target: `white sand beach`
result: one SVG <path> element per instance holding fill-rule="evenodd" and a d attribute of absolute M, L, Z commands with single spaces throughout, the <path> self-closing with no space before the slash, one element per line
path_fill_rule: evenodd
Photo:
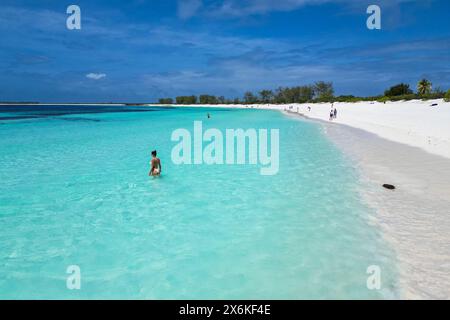
<path fill-rule="evenodd" d="M 385 104 L 377 102 L 345 103 L 335 103 L 334 106 L 338 112 L 337 118 L 333 122 L 344 124 L 370 132 L 389 140 L 421 148 L 430 153 L 450 158 L 450 103 L 447 103 L 442 100 L 437 100 L 423 101 L 417 100 L 405 102 L 388 102 Z M 312 105 L 293 105 L 291 111 L 302 113 L 309 118 L 325 120 L 329 121 L 330 104 L 316 104 Z M 308 111 L 308 106 L 312 108 Z"/>
<path fill-rule="evenodd" d="M 389 102 L 385 104 L 377 102 L 341 103 L 333 104 L 338 112 L 336 120 L 329 121 L 331 103 L 315 104 L 268 105 L 211 105 L 211 107 L 244 108 L 279 110 L 302 121 L 307 118 L 319 121 L 323 126 L 324 133 L 344 152 L 360 171 L 362 181 L 367 187 L 360 194 L 373 209 L 375 213 L 371 220 L 380 227 L 385 238 L 395 251 L 397 257 L 400 277 L 401 297 L 407 299 L 450 299 L 450 104 L 442 100 L 416 101 Z M 394 191 L 381 188 L 385 182 L 397 186 Z"/>

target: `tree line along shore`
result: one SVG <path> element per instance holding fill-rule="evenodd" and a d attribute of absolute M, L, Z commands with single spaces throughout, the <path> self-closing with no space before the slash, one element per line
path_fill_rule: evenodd
<path fill-rule="evenodd" d="M 289 87 L 280 87 L 275 90 L 262 90 L 256 93 L 247 91 L 242 98 L 227 99 L 223 96 L 217 96 L 206 94 L 199 95 L 177 96 L 175 99 L 171 98 L 163 98 L 159 99 L 159 104 L 206 104 L 210 105 L 219 104 L 275 104 L 298 103 L 342 102 L 377 101 L 382 102 L 420 99 L 424 100 L 437 99 L 444 99 L 450 102 L 450 89 L 446 92 L 438 88 L 433 89 L 432 83 L 426 79 L 421 79 L 417 85 L 416 92 L 413 91 L 408 84 L 402 83 L 393 86 L 386 90 L 383 95 L 366 97 L 360 97 L 352 95 L 345 95 L 335 96 L 332 82 L 319 81 L 313 84 L 309 85 Z"/>

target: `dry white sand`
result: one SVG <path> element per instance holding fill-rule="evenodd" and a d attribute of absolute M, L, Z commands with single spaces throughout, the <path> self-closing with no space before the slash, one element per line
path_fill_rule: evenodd
<path fill-rule="evenodd" d="M 338 112 L 338 117 L 333 122 L 344 124 L 370 132 L 389 140 L 421 148 L 430 153 L 450 158 L 450 103 L 446 103 L 441 99 L 439 100 L 423 101 L 417 100 L 405 102 L 388 102 L 385 104 L 376 102 L 346 103 L 335 103 L 334 106 Z M 292 105 L 292 111 L 297 111 L 311 118 L 324 120 L 328 121 L 331 104 L 323 104 L 303 105 Z M 308 111 L 308 106 L 312 108 Z M 430 106 L 436 104 L 438 106 Z"/>

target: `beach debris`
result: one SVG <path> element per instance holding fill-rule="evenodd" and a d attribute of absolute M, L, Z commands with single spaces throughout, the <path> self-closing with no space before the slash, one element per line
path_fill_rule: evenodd
<path fill-rule="evenodd" d="M 393 185 L 389 184 L 383 184 L 383 187 L 390 190 L 394 190 L 397 188 Z"/>
<path fill-rule="evenodd" d="M 432 103 L 434 104 L 429 105 L 433 107 L 434 106 L 438 106 L 438 103 Z"/>

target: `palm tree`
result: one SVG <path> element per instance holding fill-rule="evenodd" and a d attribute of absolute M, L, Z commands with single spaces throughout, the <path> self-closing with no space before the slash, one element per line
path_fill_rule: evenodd
<path fill-rule="evenodd" d="M 426 79 L 422 79 L 418 84 L 417 87 L 417 92 L 418 90 L 419 95 L 423 95 L 430 94 L 432 89 L 432 83 Z"/>

